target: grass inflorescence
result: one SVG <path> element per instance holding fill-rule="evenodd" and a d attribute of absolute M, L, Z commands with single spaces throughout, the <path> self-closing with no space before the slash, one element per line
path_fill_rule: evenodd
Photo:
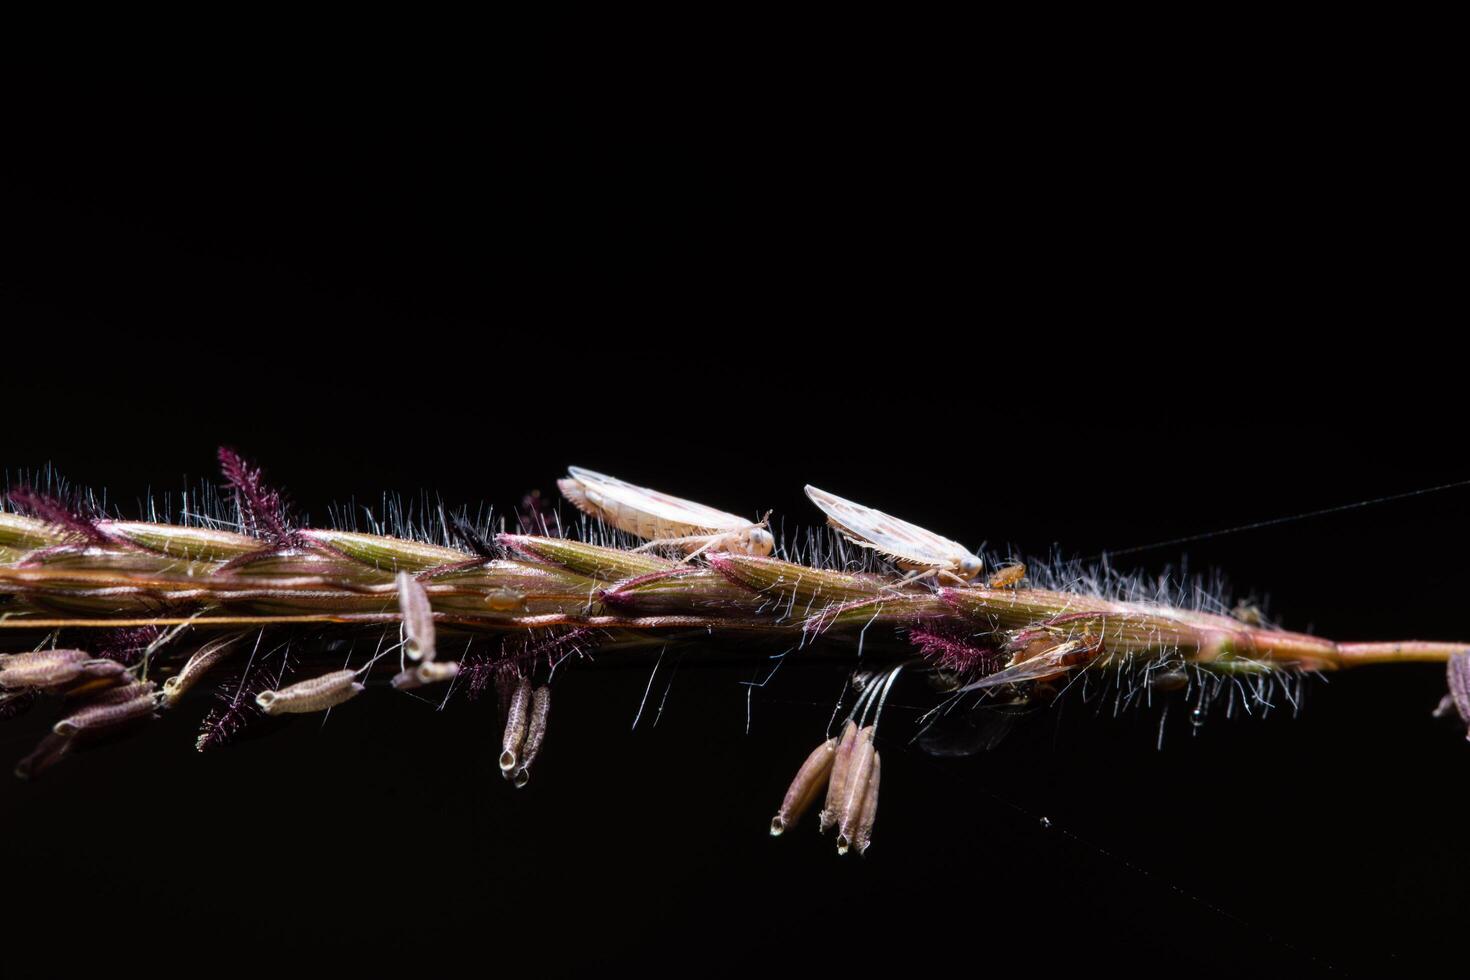
<path fill-rule="evenodd" d="M 1210 584 L 1138 579 L 1112 569 L 1053 560 L 1007 569 L 1003 584 L 919 582 L 829 531 L 807 531 L 779 543 L 771 555 L 709 549 L 692 558 L 656 548 L 581 515 L 567 527 L 539 496 L 524 499 L 513 530 L 432 504 L 388 506 L 364 528 L 351 507 L 331 528 L 301 523 L 259 469 L 228 449 L 219 453 L 228 490 L 189 495 L 171 517 L 150 503 L 142 521 L 109 512 L 104 501 L 54 481 L 12 489 L 0 520 L 0 718 L 51 700 L 59 705 L 58 726 L 17 771 L 31 777 L 83 744 L 136 731 L 191 697 L 216 697 L 195 742 L 201 750 L 223 744 L 267 714 L 353 709 L 358 691 L 399 689 L 442 706 L 495 688 L 507 726 L 507 777 L 523 786 L 530 774 L 511 748 L 539 749 L 554 674 L 590 655 L 640 657 L 678 646 L 692 653 L 735 650 L 738 657 L 810 656 L 868 686 L 848 722 L 871 745 L 885 693 L 902 676 L 932 700 L 926 720 L 993 704 L 1042 703 L 1069 689 L 1108 694 L 1116 708 L 1182 695 L 1198 714 L 1214 703 L 1249 710 L 1298 703 L 1299 685 L 1309 674 L 1369 663 L 1454 660 L 1464 644 L 1416 642 L 1347 644 L 1277 629 L 1230 606 Z M 811 755 L 777 819 L 783 829 L 819 794 L 819 779 L 873 778 L 871 789 L 846 791 L 843 837 L 866 847 L 876 801 L 876 752 L 849 774 L 843 747 L 831 740 Z"/>

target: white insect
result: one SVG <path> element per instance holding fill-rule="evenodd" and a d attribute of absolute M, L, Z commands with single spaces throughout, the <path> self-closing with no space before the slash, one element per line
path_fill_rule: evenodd
<path fill-rule="evenodd" d="M 829 522 L 847 539 L 862 547 L 869 548 L 889 557 L 900 567 L 911 572 L 898 585 L 932 576 L 965 584 L 975 579 L 983 569 L 983 561 L 958 543 L 887 514 L 808 485 L 804 488 L 809 498 L 828 516 Z"/>
<path fill-rule="evenodd" d="M 633 485 L 609 476 L 576 467 L 569 467 L 569 476 L 558 481 L 560 492 L 578 509 L 626 532 L 649 540 L 639 551 L 661 546 L 679 547 L 689 559 L 707 550 L 744 553 L 759 556 L 769 555 L 774 549 L 774 538 L 764 525 L 765 521 L 754 523 L 734 515 L 654 490 Z"/>

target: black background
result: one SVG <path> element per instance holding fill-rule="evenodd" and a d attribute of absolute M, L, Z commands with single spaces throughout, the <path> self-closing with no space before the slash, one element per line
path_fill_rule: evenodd
<path fill-rule="evenodd" d="M 219 87 L 182 72 L 148 84 L 38 72 L 20 83 L 4 156 L 0 463 L 14 473 L 50 462 L 120 505 L 212 475 L 215 446 L 238 445 L 320 520 L 333 502 L 430 489 L 452 505 L 509 504 L 578 463 L 744 513 L 772 508 L 789 527 L 813 522 L 800 486 L 812 481 L 968 542 L 1088 555 L 1466 479 L 1464 411 L 1435 368 L 1456 366 L 1436 129 L 1365 84 L 1247 86 L 1110 72 L 1067 79 L 872 65 L 772 78 L 760 58 L 738 59 L 708 91 L 686 84 L 691 70 L 614 63 L 575 75 L 553 46 L 468 68 L 388 60 L 275 84 L 268 63 Z M 1302 716 L 1175 726 L 1156 751 L 1156 714 L 1043 716 L 987 756 L 936 761 L 904 747 L 909 707 L 894 715 L 876 843 L 866 860 L 838 860 L 807 826 L 775 842 L 763 830 L 788 778 L 825 726 L 836 678 L 817 670 L 755 692 L 747 733 L 746 671 L 684 661 L 658 724 L 630 732 L 650 665 L 577 669 L 560 683 L 550 744 L 532 788 L 515 795 L 492 773 L 496 735 L 482 705 L 435 713 L 386 695 L 203 758 L 192 752 L 193 716 L 68 764 L 36 784 L 0 783 L 8 961 L 66 973 L 104 959 L 173 973 L 346 965 L 573 975 L 626 967 L 645 974 L 1118 969 L 1149 973 L 1420 971 L 1454 947 L 1467 906 L 1466 744 L 1428 718 L 1444 684 L 1437 667 L 1372 668 L 1313 685 Z M 1122 564 L 1224 569 L 1242 591 L 1264 592 L 1284 624 L 1346 639 L 1466 638 L 1466 488 L 1132 554 Z M 27 716 L 0 731 L 6 759 L 26 753 L 46 721 Z"/>

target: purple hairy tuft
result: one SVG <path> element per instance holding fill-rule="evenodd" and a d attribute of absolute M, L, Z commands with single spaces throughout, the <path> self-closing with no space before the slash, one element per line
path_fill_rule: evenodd
<path fill-rule="evenodd" d="M 979 669 L 988 670 L 998 665 L 999 653 L 993 649 L 972 644 L 965 633 L 931 626 L 909 628 L 908 638 L 924 658 L 933 662 L 941 669 L 961 673 L 967 673 Z"/>
<path fill-rule="evenodd" d="M 497 653 L 473 653 L 461 660 L 459 678 L 466 687 L 470 700 L 476 700 L 499 679 L 511 678 L 531 673 L 542 660 L 553 670 L 566 658 L 576 656 L 593 647 L 607 637 L 606 631 L 594 628 L 579 627 L 550 631 L 550 635 L 506 637 Z"/>
<path fill-rule="evenodd" d="M 102 631 L 95 644 L 97 655 L 131 666 L 138 661 L 152 644 L 164 633 L 164 628 L 157 626 L 141 626 L 128 628 L 119 628 Z"/>
<path fill-rule="evenodd" d="M 242 523 L 247 531 L 269 538 L 278 546 L 298 546 L 297 534 L 290 520 L 286 501 L 281 493 L 264 482 L 261 469 L 250 464 L 234 450 L 221 446 L 218 451 L 218 457 L 224 477 L 234 490 L 241 515 Z"/>
<path fill-rule="evenodd" d="M 252 721 L 264 716 L 256 703 L 256 695 L 272 686 L 267 672 L 258 667 L 244 678 L 221 685 L 216 694 L 217 703 L 204 718 L 196 742 L 196 749 L 201 752 L 222 746 L 233 740 L 240 730 Z"/>
<path fill-rule="evenodd" d="M 531 670 L 543 659 L 552 671 L 565 659 L 580 655 L 608 638 L 607 632 L 597 628 L 578 627 L 535 638 L 529 637 L 515 644 L 513 651 L 507 643 L 508 661 Z"/>
<path fill-rule="evenodd" d="M 8 493 L 9 501 L 21 512 L 46 522 L 95 545 L 106 545 L 114 543 L 110 537 L 98 527 L 98 517 L 85 502 L 74 507 L 57 498 L 28 487 L 17 487 Z"/>
<path fill-rule="evenodd" d="M 461 662 L 461 677 L 466 679 L 468 683 L 467 689 L 469 701 L 478 700 L 491 685 L 494 679 L 495 671 L 492 666 L 484 662 L 472 664 L 467 667 Z"/>
<path fill-rule="evenodd" d="M 477 652 L 461 659 L 459 677 L 466 687 L 468 698 L 472 701 L 478 700 L 494 683 L 497 676 L 505 671 L 506 663 L 503 657 Z"/>

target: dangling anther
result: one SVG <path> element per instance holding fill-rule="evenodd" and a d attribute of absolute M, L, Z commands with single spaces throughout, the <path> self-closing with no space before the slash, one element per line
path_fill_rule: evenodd
<path fill-rule="evenodd" d="M 409 659 L 415 661 L 433 661 L 435 657 L 435 631 L 432 608 L 426 588 L 411 574 L 405 571 L 399 571 L 396 580 L 402 623 L 404 650 Z"/>
<path fill-rule="evenodd" d="M 14 770 L 14 774 L 18 779 L 29 780 L 34 778 L 61 760 L 72 748 L 72 739 L 49 731 L 31 753 L 19 761 Z"/>
<path fill-rule="evenodd" d="M 837 738 L 829 738 L 809 754 L 791 783 L 779 808 L 770 825 L 770 836 L 779 836 L 788 828 L 795 825 L 814 803 L 819 793 L 827 787 L 831 775 L 838 742 Z"/>
<path fill-rule="evenodd" d="M 1442 700 L 1435 712 L 1436 717 L 1445 717 L 1452 711 L 1459 715 L 1460 720 L 1467 728 L 1467 740 L 1470 740 L 1470 652 L 1452 655 L 1447 662 L 1447 678 L 1449 693 Z"/>
<path fill-rule="evenodd" d="M 124 674 L 127 668 L 117 661 L 105 658 L 86 660 L 81 665 L 81 677 L 92 679 L 109 679 L 119 677 Z"/>
<path fill-rule="evenodd" d="M 164 681 L 161 702 L 164 707 L 172 707 L 212 668 L 232 653 L 234 644 L 247 634 L 242 633 L 213 639 L 193 653 L 178 674 Z"/>
<path fill-rule="evenodd" d="M 545 738 L 549 711 L 549 685 L 540 685 L 533 693 L 530 707 L 527 732 L 519 761 L 512 778 L 512 784 L 516 789 L 524 788 L 529 782 L 531 767 L 538 755 Z"/>
<path fill-rule="evenodd" d="M 459 674 L 459 664 L 455 661 L 427 661 L 402 670 L 391 679 L 391 686 L 398 690 L 408 690 L 431 684 L 451 680 Z"/>
<path fill-rule="evenodd" d="M 901 664 L 887 673 L 881 684 L 875 681 L 853 709 L 863 725 L 849 757 L 842 791 L 838 798 L 837 820 L 838 824 L 837 848 L 839 855 L 844 855 L 855 845 L 861 854 L 870 845 L 872 827 L 876 817 L 879 764 L 875 743 L 876 732 L 888 696 L 903 668 Z M 869 709 L 874 711 L 871 724 L 866 723 Z"/>
<path fill-rule="evenodd" d="M 294 713 L 313 713 L 329 709 L 354 697 L 364 689 L 364 685 L 355 681 L 358 672 L 344 669 L 302 681 L 278 690 L 265 690 L 256 696 L 256 703 L 267 716 Z"/>
<path fill-rule="evenodd" d="M 859 855 L 863 856 L 871 843 L 872 831 L 876 817 L 881 768 L 881 753 L 874 751 L 872 767 L 855 831 L 853 841 Z"/>
<path fill-rule="evenodd" d="M 875 730 L 871 725 L 860 730 L 850 758 L 848 775 L 845 782 L 838 826 L 837 849 L 839 855 L 845 855 L 854 841 L 872 773 L 876 752 L 873 742 Z"/>
<path fill-rule="evenodd" d="M 58 722 L 52 729 L 55 734 L 68 737 L 84 732 L 91 732 L 151 715 L 156 707 L 156 699 L 152 682 L 129 682 L 104 692 L 79 710 Z"/>
<path fill-rule="evenodd" d="M 11 654 L 0 654 L 0 671 L 17 668 L 38 666 L 44 664 L 85 660 L 91 657 L 86 651 L 70 649 L 42 649 L 27 652 Z"/>
<path fill-rule="evenodd" d="M 824 805 L 819 815 L 819 830 L 824 833 L 839 821 L 842 809 L 852 753 L 857 740 L 858 730 L 856 723 L 850 719 L 845 724 L 835 749 L 828 784 L 828 790 Z"/>
<path fill-rule="evenodd" d="M 517 767 L 527 731 L 529 711 L 532 699 L 532 685 L 529 677 L 523 676 L 518 678 L 516 687 L 509 703 L 502 744 L 502 752 L 499 758 L 499 767 L 505 779 L 510 780 Z"/>
<path fill-rule="evenodd" d="M 51 688 L 70 683 L 85 674 L 85 665 L 92 662 L 89 654 L 85 651 L 70 649 L 53 649 L 9 656 L 0 662 L 0 688 Z"/>

